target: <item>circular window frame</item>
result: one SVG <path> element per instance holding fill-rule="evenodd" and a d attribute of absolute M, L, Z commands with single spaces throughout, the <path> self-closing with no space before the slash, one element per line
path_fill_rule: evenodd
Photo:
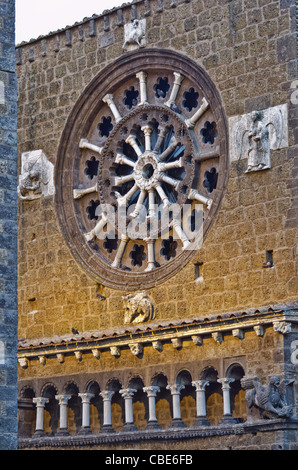
<path fill-rule="evenodd" d="M 229 171 L 228 127 L 220 95 L 212 81 L 203 68 L 191 59 L 176 52 L 167 50 L 147 49 L 140 51 L 135 51 L 125 54 L 103 69 L 91 82 L 85 89 L 77 101 L 69 116 L 60 141 L 55 169 L 56 198 L 55 202 L 58 219 L 61 231 L 75 259 L 94 280 L 110 288 L 130 291 L 152 288 L 166 281 L 175 275 L 190 262 L 196 252 L 188 250 L 182 252 L 166 264 L 148 272 L 131 272 L 113 268 L 105 262 L 103 258 L 89 246 L 79 224 L 73 199 L 74 177 L 73 159 L 80 151 L 79 144 L 82 137 L 87 134 L 102 104 L 103 99 L 107 92 L 111 93 L 141 71 L 149 71 L 168 70 L 171 75 L 174 71 L 188 77 L 200 85 L 206 99 L 212 108 L 215 117 L 219 138 L 217 144 L 220 150 L 218 186 L 207 218 L 204 222 L 203 235 L 205 239 L 216 217 L 227 186 Z"/>

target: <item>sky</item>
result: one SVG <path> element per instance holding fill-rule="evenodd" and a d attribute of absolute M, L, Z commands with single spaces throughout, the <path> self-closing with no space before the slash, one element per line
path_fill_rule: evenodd
<path fill-rule="evenodd" d="M 52 0 L 48 1 L 42 0 L 16 0 L 16 44 L 36 38 L 41 35 L 46 35 L 50 32 L 73 25 L 74 23 L 82 21 L 86 17 L 90 17 L 94 14 L 101 14 L 104 10 L 108 10 L 122 5 L 125 0 Z"/>

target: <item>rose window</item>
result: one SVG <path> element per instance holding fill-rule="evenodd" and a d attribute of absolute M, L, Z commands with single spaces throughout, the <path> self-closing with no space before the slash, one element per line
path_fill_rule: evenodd
<path fill-rule="evenodd" d="M 62 230 L 75 257 L 92 276 L 105 285 L 129 290 L 153 286 L 175 274 L 191 259 L 196 249 L 194 241 L 199 232 L 203 242 L 221 202 L 227 178 L 227 144 L 225 119 L 218 93 L 208 76 L 192 61 L 175 53 L 167 51 L 146 50 L 125 55 L 95 78 L 75 106 L 64 131 L 59 149 L 56 175 L 57 193 L 57 210 Z M 198 214 L 198 231 L 194 230 L 194 214 Z"/>

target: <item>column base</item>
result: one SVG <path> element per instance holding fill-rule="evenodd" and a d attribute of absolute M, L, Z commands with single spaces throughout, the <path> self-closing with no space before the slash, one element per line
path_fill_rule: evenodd
<path fill-rule="evenodd" d="M 170 429 L 175 428 L 186 428 L 186 424 L 183 422 L 181 418 L 174 418 L 171 423 L 169 427 Z"/>
<path fill-rule="evenodd" d="M 33 436 L 34 437 L 43 437 L 47 434 L 42 430 L 36 430 Z"/>
<path fill-rule="evenodd" d="M 63 429 L 59 429 L 56 434 L 58 436 L 68 436 L 70 435 L 66 427 L 65 429 L 61 428 Z"/>
<path fill-rule="evenodd" d="M 233 418 L 232 415 L 224 415 L 221 419 L 219 423 L 220 424 L 235 424 L 239 423 L 239 420 L 237 418 Z"/>
<path fill-rule="evenodd" d="M 134 432 L 138 430 L 138 428 L 132 423 L 125 423 L 120 432 L 122 433 L 127 432 Z"/>
<path fill-rule="evenodd" d="M 201 416 L 202 417 L 197 417 L 193 425 L 194 428 L 204 426 L 210 426 L 210 424 L 209 420 L 205 417 Z"/>
<path fill-rule="evenodd" d="M 113 425 L 103 425 L 100 430 L 101 433 L 115 433 L 115 431 L 112 426 Z"/>
<path fill-rule="evenodd" d="M 152 430 L 157 429 L 155 430 L 161 429 L 161 427 L 158 423 L 156 419 L 155 421 L 148 421 L 148 423 L 145 429 L 146 430 Z"/>
<path fill-rule="evenodd" d="M 90 426 L 86 427 L 81 427 L 79 431 L 78 430 L 78 434 L 83 435 L 85 435 L 92 434 L 92 430 Z"/>

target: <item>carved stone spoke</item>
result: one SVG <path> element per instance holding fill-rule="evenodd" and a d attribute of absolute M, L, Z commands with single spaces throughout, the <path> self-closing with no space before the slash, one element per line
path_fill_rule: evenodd
<path fill-rule="evenodd" d="M 107 94 L 103 99 L 104 102 L 107 103 L 110 109 L 114 116 L 116 122 L 118 122 L 121 120 L 121 116 L 116 105 L 112 94 Z"/>
<path fill-rule="evenodd" d="M 185 123 L 189 129 L 193 129 L 198 121 L 203 115 L 207 110 L 209 108 L 209 104 L 206 99 L 207 98 L 203 98 L 201 107 L 198 110 L 191 118 L 186 120 Z"/>
<path fill-rule="evenodd" d="M 102 150 L 102 147 L 100 147 L 89 142 L 88 141 L 87 139 L 81 139 L 80 144 L 81 145 L 79 145 L 81 149 L 88 149 L 98 153 L 99 154 L 101 154 Z"/>

